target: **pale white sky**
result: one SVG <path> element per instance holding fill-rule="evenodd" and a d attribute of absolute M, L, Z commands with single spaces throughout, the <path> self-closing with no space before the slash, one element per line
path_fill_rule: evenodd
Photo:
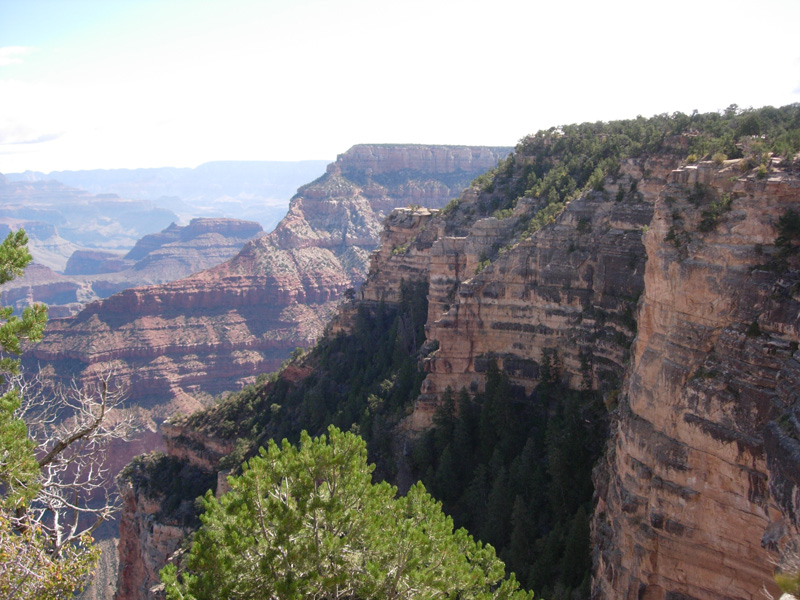
<path fill-rule="evenodd" d="M 128 167 L 193 166 L 212 160 L 275 160 L 330 159 L 357 143 L 423 143 L 513 145 L 526 134 L 558 124 L 646 116 L 664 112 L 719 111 L 734 102 L 741 107 L 778 106 L 800 101 L 800 0 L 646 2 L 642 1 L 419 0 L 0 0 L 0 172 Z"/>

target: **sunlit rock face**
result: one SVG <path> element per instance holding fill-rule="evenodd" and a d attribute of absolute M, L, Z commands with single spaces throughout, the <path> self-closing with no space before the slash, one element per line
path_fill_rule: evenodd
<path fill-rule="evenodd" d="M 442 206 L 467 186 L 472 179 L 497 163 L 511 149 L 457 146 L 358 145 L 339 157 L 318 180 L 300 188 L 291 202 L 289 212 L 272 233 L 250 240 L 235 257 L 217 266 L 168 284 L 130 289 L 91 305 L 73 318 L 54 320 L 49 324 L 44 341 L 27 354 L 28 364 L 47 363 L 48 373 L 59 380 L 75 376 L 88 381 L 109 370 L 129 384 L 131 403 L 144 406 L 156 424 L 176 411 L 189 412 L 203 405 L 211 396 L 252 383 L 258 374 L 275 370 L 294 348 L 314 343 L 348 288 L 360 285 L 367 273 L 370 252 L 378 245 L 382 219 L 388 210 L 410 204 Z M 170 251 L 176 238 L 233 235 L 246 226 L 231 220 L 203 219 L 183 229 L 174 227 L 143 239 L 128 256 L 145 270 L 167 261 L 180 262 L 182 256 Z"/>
<path fill-rule="evenodd" d="M 647 256 L 644 291 L 638 315 L 638 334 L 620 405 L 617 431 L 607 455 L 605 473 L 600 476 L 594 527 L 596 598 L 761 598 L 765 587 L 776 594 L 772 574 L 779 547 L 797 524 L 795 504 L 798 467 L 793 412 L 798 392 L 798 306 L 796 265 L 775 266 L 777 223 L 787 210 L 800 207 L 800 183 L 795 177 L 777 172 L 763 181 L 724 166 L 704 165 L 675 170 L 654 197 L 655 215 L 644 239 Z M 727 207 L 715 217 L 709 207 L 714 202 Z"/>
<path fill-rule="evenodd" d="M 597 472 L 597 506 L 593 524 L 596 598 L 757 598 L 765 588 L 774 592 L 774 563 L 797 528 L 800 487 L 800 421 L 794 416 L 800 388 L 800 367 L 795 357 L 798 346 L 798 264 L 793 252 L 781 263 L 778 222 L 790 210 L 800 210 L 800 182 L 795 174 L 775 168 L 767 179 L 738 171 L 735 162 L 682 167 L 678 160 L 627 161 L 616 180 L 606 180 L 603 193 L 588 192 L 570 203 L 554 224 L 513 245 L 507 221 L 490 217 L 453 224 L 481 202 L 477 189 L 463 194 L 457 213 L 436 215 L 423 211 L 394 211 L 385 224 L 383 243 L 359 296 L 363 304 L 396 301 L 403 279 L 429 282 L 428 344 L 422 393 L 405 425 L 410 432 L 428 428 L 445 388 L 481 392 L 488 362 L 493 359 L 515 384 L 530 392 L 538 382 L 544 360 L 555 360 L 561 378 L 572 386 L 598 389 L 617 418 L 609 449 Z M 355 303 L 344 306 L 331 331 L 349 330 L 357 311 Z M 635 202 L 614 200 L 619 189 L 627 190 L 634 179 L 639 186 Z M 481 262 L 496 252 L 488 267 Z"/>

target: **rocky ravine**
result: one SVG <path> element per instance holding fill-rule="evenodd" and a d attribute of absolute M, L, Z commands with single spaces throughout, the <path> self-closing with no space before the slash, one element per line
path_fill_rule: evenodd
<path fill-rule="evenodd" d="M 344 305 L 329 331 L 348 331 L 357 306 L 396 301 L 400 279 L 429 281 L 428 356 L 422 394 L 403 426 L 408 433 L 429 427 L 435 403 L 445 388 L 480 390 L 487 361 L 494 358 L 515 384 L 529 390 L 537 383 L 544 356 L 556 361 L 566 382 L 600 390 L 617 417 L 609 449 L 597 474 L 593 595 L 598 598 L 755 599 L 773 587 L 773 564 L 798 530 L 800 423 L 794 415 L 798 398 L 798 268 L 796 255 L 776 243 L 781 216 L 800 207 L 800 177 L 777 167 L 765 178 L 735 170 L 735 163 L 681 166 L 679 159 L 668 156 L 624 162 L 617 177 L 605 179 L 603 192 L 587 192 L 571 202 L 557 220 L 524 240 L 514 236 L 512 218 L 467 218 L 478 211 L 483 195 L 477 188 L 465 192 L 455 213 L 400 209 L 387 218 L 382 245 L 356 302 Z M 226 450 L 196 432 L 168 431 L 171 454 L 210 473 Z M 117 598 L 146 597 L 155 580 L 124 579 Z M 135 561 L 146 550 L 132 539 L 122 562 Z M 148 495 L 131 489 L 130 501 L 148 502 Z M 514 214 L 531 209 L 522 198 Z"/>

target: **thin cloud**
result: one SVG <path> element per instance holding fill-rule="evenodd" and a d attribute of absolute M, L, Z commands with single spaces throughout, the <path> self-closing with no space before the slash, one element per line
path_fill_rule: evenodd
<path fill-rule="evenodd" d="M 29 53 L 34 48 L 21 46 L 8 46 L 4 47 L 0 47 L 0 67 L 15 64 L 19 64 L 23 62 L 23 56 Z"/>
<path fill-rule="evenodd" d="M 0 145 L 9 145 L 32 144 L 42 143 L 54 140 L 61 137 L 63 133 L 37 131 L 27 127 L 18 125 L 9 127 L 0 127 Z"/>

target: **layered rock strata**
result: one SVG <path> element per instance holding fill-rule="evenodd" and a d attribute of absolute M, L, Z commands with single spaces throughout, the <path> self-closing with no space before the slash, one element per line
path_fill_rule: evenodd
<path fill-rule="evenodd" d="M 703 165 L 674 171 L 656 197 L 654 218 L 645 239 L 648 256 L 643 296 L 638 317 L 639 328 L 612 451 L 608 455 L 608 478 L 602 478 L 594 527 L 597 546 L 595 596 L 606 598 L 758 598 L 765 586 L 775 592 L 771 576 L 780 539 L 797 525 L 796 512 L 776 491 L 792 488 L 797 477 L 796 453 L 779 447 L 797 433 L 788 411 L 797 400 L 798 367 L 795 353 L 800 339 L 796 272 L 776 258 L 777 223 L 790 210 L 800 207 L 800 181 L 780 172 L 764 180 L 741 176 L 733 169 Z M 772 430 L 771 452 L 764 443 Z M 725 208 L 714 215 L 713 203 Z"/>
<path fill-rule="evenodd" d="M 286 217 L 273 232 L 249 243 L 237 257 L 216 268 L 164 286 L 129 290 L 88 308 L 76 318 L 51 325 L 44 342 L 35 349 L 40 359 L 50 361 L 56 374 L 77 370 L 87 379 L 111 366 L 131 382 L 135 401 L 148 407 L 153 420 L 160 421 L 180 410 L 188 412 L 202 404 L 203 396 L 239 387 L 259 374 L 276 369 L 294 347 L 310 345 L 319 336 L 348 289 L 357 286 L 366 276 L 370 253 L 379 243 L 380 221 L 388 210 L 410 204 L 443 206 L 474 178 L 493 166 L 511 149 L 382 145 L 355 147 L 339 157 L 322 178 L 298 190 Z M 127 485 L 122 489 L 126 505 L 120 533 L 120 580 L 116 599 L 159 598 L 157 571 L 174 548 L 181 533 L 162 520 L 157 504 L 159 500 L 143 488 Z M 214 473 L 220 456 L 232 450 L 222 442 L 165 423 L 165 446 L 170 456 L 204 472 Z M 399 209 L 414 225 L 431 219 L 433 211 Z M 396 228 L 400 236 L 411 230 L 405 223 Z M 156 550 L 150 550 L 156 531 L 160 532 Z M 292 377 L 291 367 L 281 376 Z"/>
<path fill-rule="evenodd" d="M 428 211 L 394 211 L 386 221 L 381 249 L 373 255 L 370 275 L 359 294 L 362 303 L 397 302 L 401 280 L 425 280 L 429 285 L 428 348 L 433 349 L 425 360 L 426 377 L 418 403 L 408 423 L 414 431 L 429 427 L 437 403 L 446 389 L 481 392 L 489 362 L 493 359 L 515 384 L 529 393 L 538 382 L 542 360 L 555 361 L 565 381 L 576 387 L 589 386 L 613 397 L 618 393 L 628 358 L 628 350 L 636 330 L 633 313 L 644 286 L 645 251 L 641 238 L 654 213 L 652 203 L 635 195 L 622 202 L 615 200 L 617 189 L 628 189 L 645 167 L 651 174 L 650 186 L 661 185 L 675 162 L 666 159 L 627 163 L 616 181 L 607 180 L 604 192 L 590 192 L 569 203 L 556 223 L 523 240 L 515 230 L 520 218 L 539 208 L 532 199 L 521 198 L 512 214 L 502 220 L 492 217 L 478 219 L 462 229 L 463 235 L 448 235 L 452 220 L 448 214 L 433 215 Z M 463 214 L 477 211 L 480 194 L 475 188 L 463 192 L 458 209 Z M 332 326 L 332 330 L 348 329 L 356 310 L 352 304 Z"/>
<path fill-rule="evenodd" d="M 395 301 L 401 279 L 426 279 L 429 283 L 427 379 L 406 428 L 418 431 L 430 426 L 433 412 L 445 387 L 481 391 L 488 360 L 494 359 L 515 384 L 529 392 L 538 382 L 545 359 L 570 386 L 598 389 L 618 417 L 612 443 L 597 476 L 597 506 L 593 525 L 596 598 L 700 599 L 761 598 L 765 590 L 778 594 L 772 576 L 777 561 L 796 551 L 800 501 L 800 363 L 796 355 L 800 336 L 799 281 L 795 239 L 778 243 L 781 220 L 800 208 L 800 179 L 776 167 L 767 178 L 739 171 L 738 160 L 722 165 L 703 163 L 675 169 L 677 162 L 667 159 L 627 162 L 616 181 L 606 180 L 603 193 L 590 192 L 571 202 L 554 224 L 504 249 L 485 267 L 481 260 L 510 238 L 501 221 L 489 217 L 472 223 L 463 237 L 445 235 L 446 230 L 465 230 L 424 213 L 396 212 L 387 220 L 383 248 L 374 256 L 371 274 L 359 295 L 364 302 Z M 346 306 L 332 328 L 348 329 L 356 307 Z M 608 200 L 635 182 L 638 192 L 622 202 Z M 475 191 L 463 195 L 459 209 L 469 211 L 478 202 Z M 523 198 L 514 211 L 525 211 Z"/>
<path fill-rule="evenodd" d="M 129 288 L 172 281 L 215 266 L 236 255 L 246 242 L 262 232 L 261 226 L 254 222 L 218 219 L 194 219 L 186 226 L 171 225 L 161 233 L 144 236 L 127 255 L 96 250 L 76 250 L 70 258 L 63 275 L 37 263 L 37 254 L 32 265 L 22 277 L 8 282 L 0 289 L 5 306 L 13 306 L 18 312 L 33 302 L 48 304 L 50 318 L 66 317 L 77 313 L 89 303 Z"/>
<path fill-rule="evenodd" d="M 90 379 L 111 369 L 130 385 L 131 402 L 152 408 L 157 422 L 177 410 L 190 411 L 200 407 L 210 396 L 252 382 L 258 374 L 275 370 L 294 348 L 314 343 L 346 290 L 360 284 L 366 274 L 370 251 L 376 247 L 384 210 L 413 203 L 441 206 L 510 150 L 501 148 L 378 145 L 357 146 L 340 156 L 323 177 L 301 188 L 291 202 L 289 212 L 273 232 L 248 243 L 236 257 L 219 266 L 162 286 L 132 289 L 90 306 L 73 318 L 50 322 L 44 341 L 29 353 L 28 360 L 47 363 L 54 377 Z M 133 257 L 147 246 L 151 257 L 168 246 L 159 244 L 176 233 L 168 229 L 157 237 L 151 237 L 132 250 Z"/>
<path fill-rule="evenodd" d="M 738 171 L 733 163 L 680 166 L 677 159 L 666 157 L 626 161 L 617 176 L 603 181 L 603 190 L 586 192 L 570 202 L 556 220 L 528 236 L 520 235 L 516 224 L 539 205 L 523 196 L 506 218 L 480 217 L 483 193 L 474 187 L 463 194 L 455 210 L 398 209 L 384 223 L 381 249 L 372 255 L 370 273 L 354 300 L 343 305 L 328 332 L 350 331 L 358 309 L 396 301 L 403 281 L 427 281 L 430 290 L 423 392 L 403 427 L 413 432 L 429 427 L 434 408 L 446 388 L 480 392 L 489 360 L 494 360 L 515 385 L 531 392 L 546 368 L 571 386 L 597 389 L 617 417 L 610 447 L 596 475 L 596 510 L 593 521 L 595 598 L 714 599 L 752 599 L 774 590 L 773 565 L 797 537 L 800 500 L 800 364 L 796 358 L 800 333 L 799 279 L 795 239 L 776 244 L 782 218 L 800 207 L 800 179 L 776 167 L 766 179 Z M 212 472 L 223 450 L 217 442 L 184 433 L 171 435 L 172 454 Z"/>

